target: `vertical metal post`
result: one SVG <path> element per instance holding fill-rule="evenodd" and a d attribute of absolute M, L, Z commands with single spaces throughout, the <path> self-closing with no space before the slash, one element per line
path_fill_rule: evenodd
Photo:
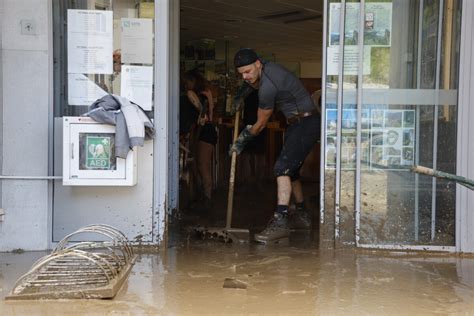
<path fill-rule="evenodd" d="M 421 90 L 421 63 L 423 34 L 423 11 L 424 5 L 423 0 L 420 0 L 419 10 L 419 14 L 418 37 L 417 60 L 417 81 L 416 88 Z M 418 241 L 419 239 L 419 174 L 415 172 L 415 211 L 414 220 L 415 240 Z M 420 145 L 419 141 L 420 137 L 420 105 L 416 105 L 415 104 L 416 108 L 415 143 L 416 148 L 415 153 L 415 165 L 419 165 L 419 153 Z"/>
<path fill-rule="evenodd" d="M 436 76 L 435 87 L 436 95 L 435 93 L 434 116 L 434 122 L 433 145 L 433 169 L 437 171 L 437 161 L 438 139 L 438 130 L 439 108 L 439 94 L 440 74 L 441 52 L 442 35 L 444 6 L 444 0 L 440 0 L 439 5 L 439 11 L 437 47 Z M 437 180 L 434 176 L 432 179 L 432 203 L 431 226 L 431 240 L 433 241 L 435 237 L 436 217 L 436 194 Z"/>
<path fill-rule="evenodd" d="M 169 135 L 170 139 L 168 151 L 169 149 L 169 168 L 170 172 L 168 182 L 169 187 L 168 194 L 169 195 L 168 212 L 178 208 L 179 200 L 179 159 L 175 159 L 179 156 L 179 62 L 179 44 L 180 13 L 179 15 L 180 0 L 173 0 L 170 4 L 170 27 L 172 31 L 170 33 L 170 73 L 169 77 L 170 83 L 169 107 L 170 117 L 170 126 Z"/>
<path fill-rule="evenodd" d="M 326 152 L 326 131 L 325 127 L 326 121 L 326 91 L 327 69 L 327 38 L 328 10 L 328 0 L 324 0 L 324 7 L 323 30 L 323 36 L 322 73 L 321 100 L 321 126 L 320 153 L 320 224 L 324 224 L 324 218 L 325 214 L 324 210 L 325 206 L 325 174 Z"/>
<path fill-rule="evenodd" d="M 153 145 L 153 150 L 154 154 L 153 161 L 153 233 L 153 243 L 158 244 L 164 241 L 167 231 L 167 207 L 168 203 L 167 198 L 168 191 L 169 163 L 168 155 L 169 143 L 169 127 L 170 125 L 168 104 L 170 91 L 170 2 L 173 0 L 155 0 L 155 29 L 154 27 L 155 37 L 154 49 L 155 55 L 154 80 L 154 122 L 156 129 L 156 133 Z"/>
<path fill-rule="evenodd" d="M 361 133 L 362 123 L 361 125 L 363 98 L 362 100 L 363 88 L 363 78 L 364 56 L 365 10 L 365 0 L 360 0 L 359 19 L 358 48 L 358 70 L 357 93 L 357 121 L 356 150 L 356 174 L 355 197 L 355 242 L 357 247 L 359 245 L 360 235 L 361 198 Z"/>
<path fill-rule="evenodd" d="M 340 194 L 341 172 L 341 148 L 342 132 L 343 90 L 344 59 L 344 42 L 345 36 L 344 32 L 345 20 L 345 8 L 346 2 L 345 0 L 341 0 L 341 3 L 339 19 L 339 53 L 338 76 L 337 110 L 336 149 L 336 163 L 335 196 L 335 240 L 338 240 L 340 235 L 340 229 L 339 225 L 340 221 Z"/>
<path fill-rule="evenodd" d="M 54 106 L 55 98 L 54 61 L 55 54 L 54 43 L 55 38 L 53 34 L 53 29 L 56 25 L 53 16 L 59 8 L 58 3 L 53 4 L 52 1 L 48 3 L 48 43 L 49 65 L 48 69 L 49 93 L 48 100 L 49 98 L 48 117 L 48 176 L 54 176 L 54 125 L 55 115 Z M 48 211 L 47 234 L 48 238 L 47 243 L 49 248 L 52 248 L 53 236 L 53 218 L 54 196 L 54 181 L 48 181 Z M 0 195 L 1 197 L 2 183 L 0 183 Z M 57 20 L 61 21 L 59 14 Z M 2 95 L 1 89 L 0 87 L 0 95 Z M 59 27 L 55 30 L 60 31 Z"/>
<path fill-rule="evenodd" d="M 474 96 L 474 73 L 472 70 L 474 67 L 474 2 L 471 0 L 463 0 L 462 4 L 458 1 L 458 5 L 462 5 L 462 19 L 460 39 L 459 65 L 459 98 L 457 118 L 457 139 L 456 168 L 457 175 L 468 177 L 473 177 L 472 161 L 474 160 L 474 145 L 472 133 L 472 123 L 474 120 L 474 112 L 472 109 L 472 100 Z M 474 192 L 463 187 L 458 184 L 456 190 L 456 250 L 460 252 L 474 252 L 474 234 L 472 234 L 472 227 L 474 227 L 474 218 L 471 211 L 474 206 Z"/>

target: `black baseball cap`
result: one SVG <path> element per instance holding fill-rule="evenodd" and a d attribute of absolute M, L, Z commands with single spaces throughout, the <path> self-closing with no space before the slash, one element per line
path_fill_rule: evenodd
<path fill-rule="evenodd" d="M 255 62 L 259 59 L 258 56 L 255 51 L 250 48 L 243 48 L 238 51 L 237 52 L 234 57 L 234 66 L 237 68 L 249 65 Z"/>

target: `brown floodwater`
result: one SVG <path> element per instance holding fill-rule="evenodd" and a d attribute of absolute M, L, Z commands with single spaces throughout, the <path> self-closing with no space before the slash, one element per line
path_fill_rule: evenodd
<path fill-rule="evenodd" d="M 253 244 L 237 244 L 229 245 L 211 241 L 184 241 L 159 252 L 140 255 L 128 279 L 114 300 L 9 301 L 4 300 L 19 276 L 26 272 L 36 259 L 46 254 L 45 252 L 27 252 L 22 254 L 0 253 L 0 315 L 188 315 L 269 314 L 298 315 L 402 315 L 447 314 L 474 315 L 474 258 L 458 257 L 446 255 L 426 255 L 418 253 L 382 252 L 372 252 L 352 250 L 318 250 L 315 245 L 292 238 L 288 244 L 268 246 Z"/>

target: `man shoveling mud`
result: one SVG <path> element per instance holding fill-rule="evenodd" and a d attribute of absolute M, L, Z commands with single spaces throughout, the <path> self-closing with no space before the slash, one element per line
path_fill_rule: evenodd
<path fill-rule="evenodd" d="M 238 51 L 234 58 L 234 65 L 245 82 L 233 102 L 233 110 L 238 111 L 246 95 L 254 89 L 258 89 L 259 102 L 257 120 L 254 125 L 249 125 L 243 129 L 234 145 L 230 149 L 231 154 L 234 150 L 238 155 L 248 142 L 264 129 L 274 110 L 279 110 L 285 115 L 288 125 L 282 150 L 274 166 L 274 173 L 277 179 L 278 201 L 277 209 L 265 230 L 255 236 L 255 241 L 266 243 L 289 237 L 290 228 L 304 228 L 309 229 L 311 225 L 311 216 L 305 208 L 301 184 L 299 177 L 299 171 L 305 159 L 318 139 L 320 130 L 320 119 L 309 94 L 297 77 L 283 67 L 272 62 L 266 62 L 260 59 L 252 49 L 245 48 Z M 293 214 L 289 214 L 289 203 L 292 192 L 296 206 L 296 210 Z"/>

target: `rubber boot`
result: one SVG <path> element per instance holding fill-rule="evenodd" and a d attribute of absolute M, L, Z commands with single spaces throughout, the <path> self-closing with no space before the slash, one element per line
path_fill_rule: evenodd
<path fill-rule="evenodd" d="M 288 216 L 280 213 L 275 213 L 273 218 L 271 219 L 266 228 L 262 232 L 255 235 L 255 241 L 263 243 L 276 242 L 283 239 L 288 239 L 290 232 L 288 225 Z"/>
<path fill-rule="evenodd" d="M 296 210 L 289 214 L 289 227 L 290 229 L 301 230 L 310 230 L 311 228 L 311 217 L 308 211 L 304 208 L 296 208 Z"/>

